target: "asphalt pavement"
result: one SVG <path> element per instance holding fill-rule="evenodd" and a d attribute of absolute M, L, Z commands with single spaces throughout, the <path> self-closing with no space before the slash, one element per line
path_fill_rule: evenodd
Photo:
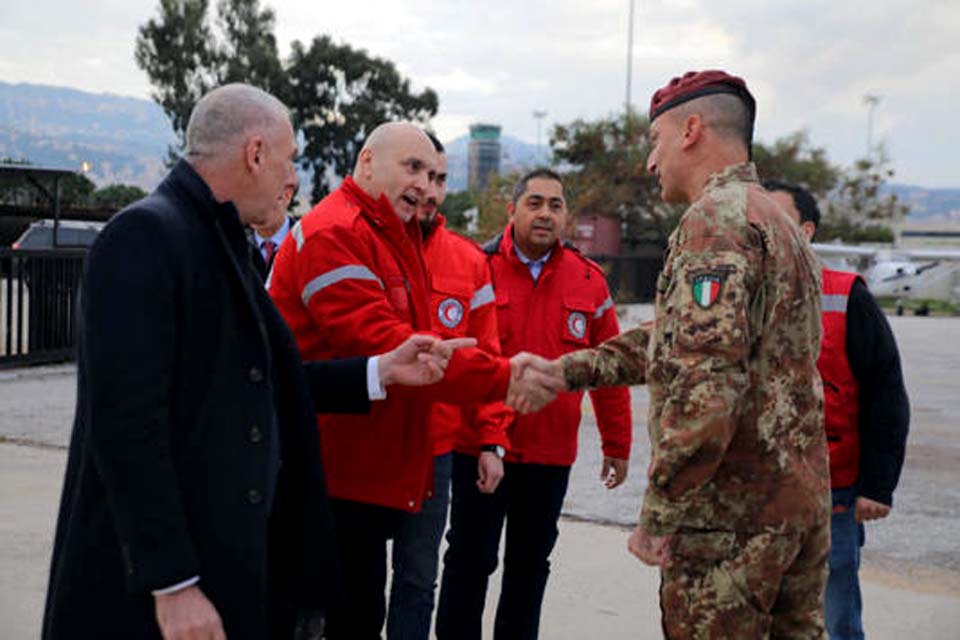
<path fill-rule="evenodd" d="M 863 568 L 865 621 L 869 638 L 918 640 L 960 637 L 960 390 L 956 363 L 960 361 L 960 318 L 890 317 L 900 347 L 913 415 L 906 463 L 891 517 L 868 526 Z M 630 476 L 624 486 L 609 492 L 598 481 L 601 457 L 596 425 L 589 401 L 585 401 L 578 463 L 574 466 L 544 608 L 541 637 L 547 639 L 602 637 L 609 640 L 659 637 L 658 574 L 631 558 L 625 551 L 627 531 L 635 523 L 644 487 L 644 472 L 649 456 L 646 434 L 647 391 L 633 389 L 634 441 Z M 72 364 L 0 371 L 0 630 L 3 639 L 38 637 L 53 531 L 75 402 L 76 368 Z M 625 328 L 651 313 L 650 307 L 630 307 L 622 323 Z M 487 629 L 492 628 L 492 615 L 498 593 L 496 576 L 488 596 Z"/>

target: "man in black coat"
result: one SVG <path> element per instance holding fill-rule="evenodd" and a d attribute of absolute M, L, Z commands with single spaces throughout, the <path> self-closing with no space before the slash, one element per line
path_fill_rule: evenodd
<path fill-rule="evenodd" d="M 323 412 L 364 412 L 393 383 L 423 383 L 438 380 L 449 354 L 444 344 L 424 335 L 378 358 L 308 364 L 305 377 L 295 343 L 253 269 L 244 226 L 261 222 L 285 189 L 295 186 L 295 142 L 286 107 L 270 95 L 247 85 L 227 85 L 200 99 L 187 126 L 187 153 L 152 195 L 126 208 L 103 230 L 88 256 L 83 286 L 78 363 L 78 402 L 54 547 L 43 629 L 43 638 L 224 638 L 291 637 L 296 613 L 324 609 L 331 586 L 332 532 L 311 395 Z"/>

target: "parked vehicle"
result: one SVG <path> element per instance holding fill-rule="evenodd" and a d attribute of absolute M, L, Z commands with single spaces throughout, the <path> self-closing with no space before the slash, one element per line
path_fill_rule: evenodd
<path fill-rule="evenodd" d="M 57 243 L 54 247 L 54 220 L 44 219 L 32 223 L 10 247 L 15 250 L 25 250 L 67 248 L 86 248 L 92 245 L 96 237 L 106 224 L 101 222 L 61 220 L 57 232 Z"/>

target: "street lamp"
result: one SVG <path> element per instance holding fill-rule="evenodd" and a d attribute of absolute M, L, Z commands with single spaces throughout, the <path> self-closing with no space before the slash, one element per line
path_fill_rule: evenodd
<path fill-rule="evenodd" d="M 871 160 L 874 152 L 873 137 L 873 119 L 874 111 L 882 99 L 882 96 L 871 94 L 865 94 L 863 98 L 863 103 L 867 106 L 868 112 L 867 141 L 867 160 Z"/>
<path fill-rule="evenodd" d="M 543 118 L 547 115 L 547 111 L 538 109 L 533 111 L 532 114 L 537 122 L 537 163 L 540 164 L 543 162 L 543 157 L 541 145 L 541 126 Z"/>
<path fill-rule="evenodd" d="M 631 90 L 633 47 L 633 36 L 634 16 L 635 0 L 630 0 L 629 5 L 628 34 L 627 62 L 626 73 L 626 87 L 625 110 L 627 116 L 631 115 Z"/>

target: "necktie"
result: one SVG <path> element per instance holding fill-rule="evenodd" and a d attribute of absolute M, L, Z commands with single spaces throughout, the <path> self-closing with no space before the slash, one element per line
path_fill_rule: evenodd
<path fill-rule="evenodd" d="M 268 268 L 272 265 L 272 261 L 274 257 L 276 250 L 276 244 L 271 240 L 267 240 L 262 243 L 261 247 L 263 254 L 265 262 Z"/>

